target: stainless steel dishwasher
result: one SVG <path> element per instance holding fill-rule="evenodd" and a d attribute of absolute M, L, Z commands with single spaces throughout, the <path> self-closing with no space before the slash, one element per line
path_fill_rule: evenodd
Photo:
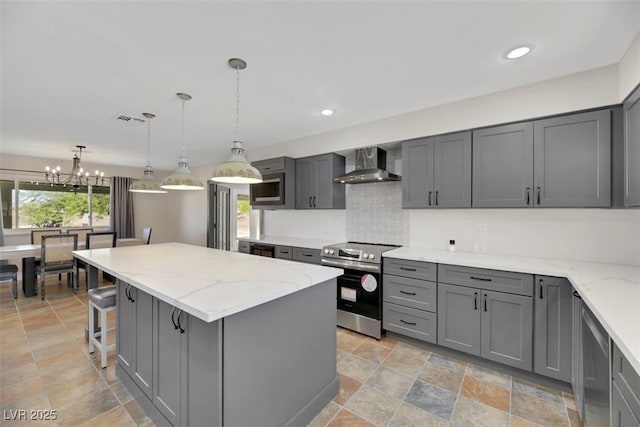
<path fill-rule="evenodd" d="M 604 427 L 610 425 L 610 389 L 609 336 L 585 304 L 582 304 L 582 338 L 584 394 L 585 416 L 584 427 Z"/>

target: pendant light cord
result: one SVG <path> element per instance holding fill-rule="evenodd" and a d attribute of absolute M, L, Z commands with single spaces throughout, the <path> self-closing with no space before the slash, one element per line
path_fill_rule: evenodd
<path fill-rule="evenodd" d="M 147 122 L 147 166 L 149 166 L 151 165 L 150 158 L 150 120 L 148 117 Z"/>
<path fill-rule="evenodd" d="M 241 141 L 240 136 L 239 126 L 240 116 L 240 68 L 236 66 L 236 123 L 236 139 L 237 141 Z"/>
<path fill-rule="evenodd" d="M 182 99 L 182 157 L 185 157 L 186 152 L 185 137 L 185 99 Z"/>

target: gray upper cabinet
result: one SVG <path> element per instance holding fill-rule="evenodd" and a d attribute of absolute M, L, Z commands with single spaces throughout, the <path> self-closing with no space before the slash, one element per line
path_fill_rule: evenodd
<path fill-rule="evenodd" d="M 508 125 L 482 129 L 473 131 L 473 207 L 523 207 L 532 206 L 533 198 L 533 122 L 524 122 Z"/>
<path fill-rule="evenodd" d="M 611 111 L 608 109 L 535 121 L 534 134 L 534 171 L 535 207 L 607 207 L 611 205 Z"/>
<path fill-rule="evenodd" d="M 640 87 L 638 87 L 624 104 L 623 109 L 624 137 L 624 205 L 627 207 L 640 207 Z"/>
<path fill-rule="evenodd" d="M 536 276 L 535 281 L 536 290 L 535 295 L 534 360 L 534 371 L 539 374 L 554 378 L 569 383 L 572 377 L 572 288 L 567 279 L 542 276 Z"/>
<path fill-rule="evenodd" d="M 333 182 L 334 177 L 344 174 L 345 168 L 345 157 L 333 153 L 323 155 L 308 157 L 296 160 L 296 209 L 344 209 L 345 205 L 345 185 Z"/>
<path fill-rule="evenodd" d="M 403 175 L 402 187 L 404 208 L 439 208 L 471 207 L 471 132 L 460 132 L 404 142 L 402 147 Z"/>

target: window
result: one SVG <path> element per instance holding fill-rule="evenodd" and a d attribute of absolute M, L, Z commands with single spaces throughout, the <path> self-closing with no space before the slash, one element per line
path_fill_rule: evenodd
<path fill-rule="evenodd" d="M 250 238 L 250 211 L 249 196 L 245 194 L 237 194 L 237 203 L 236 238 Z"/>
<path fill-rule="evenodd" d="M 110 187 L 101 186 L 85 187 L 79 187 L 55 185 L 24 181 L 1 181 L 3 220 L 4 228 L 33 228 L 99 226 L 108 226 L 110 219 Z M 17 184 L 17 199 L 15 195 L 15 184 Z"/>

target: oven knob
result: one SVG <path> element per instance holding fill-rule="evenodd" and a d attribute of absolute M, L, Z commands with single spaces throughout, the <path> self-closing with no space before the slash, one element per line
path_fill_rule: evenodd
<path fill-rule="evenodd" d="M 329 249 L 329 254 L 332 255 L 334 254 L 334 250 L 332 248 L 330 251 Z"/>
<path fill-rule="evenodd" d="M 362 256 L 363 259 L 367 259 L 368 258 L 368 254 L 367 253 L 363 253 Z"/>
<path fill-rule="evenodd" d="M 327 254 L 329 253 L 329 249 L 324 249 L 324 253 Z"/>
<path fill-rule="evenodd" d="M 369 254 L 368 258 L 370 259 L 374 259 L 375 255 L 372 253 L 370 254 Z"/>

